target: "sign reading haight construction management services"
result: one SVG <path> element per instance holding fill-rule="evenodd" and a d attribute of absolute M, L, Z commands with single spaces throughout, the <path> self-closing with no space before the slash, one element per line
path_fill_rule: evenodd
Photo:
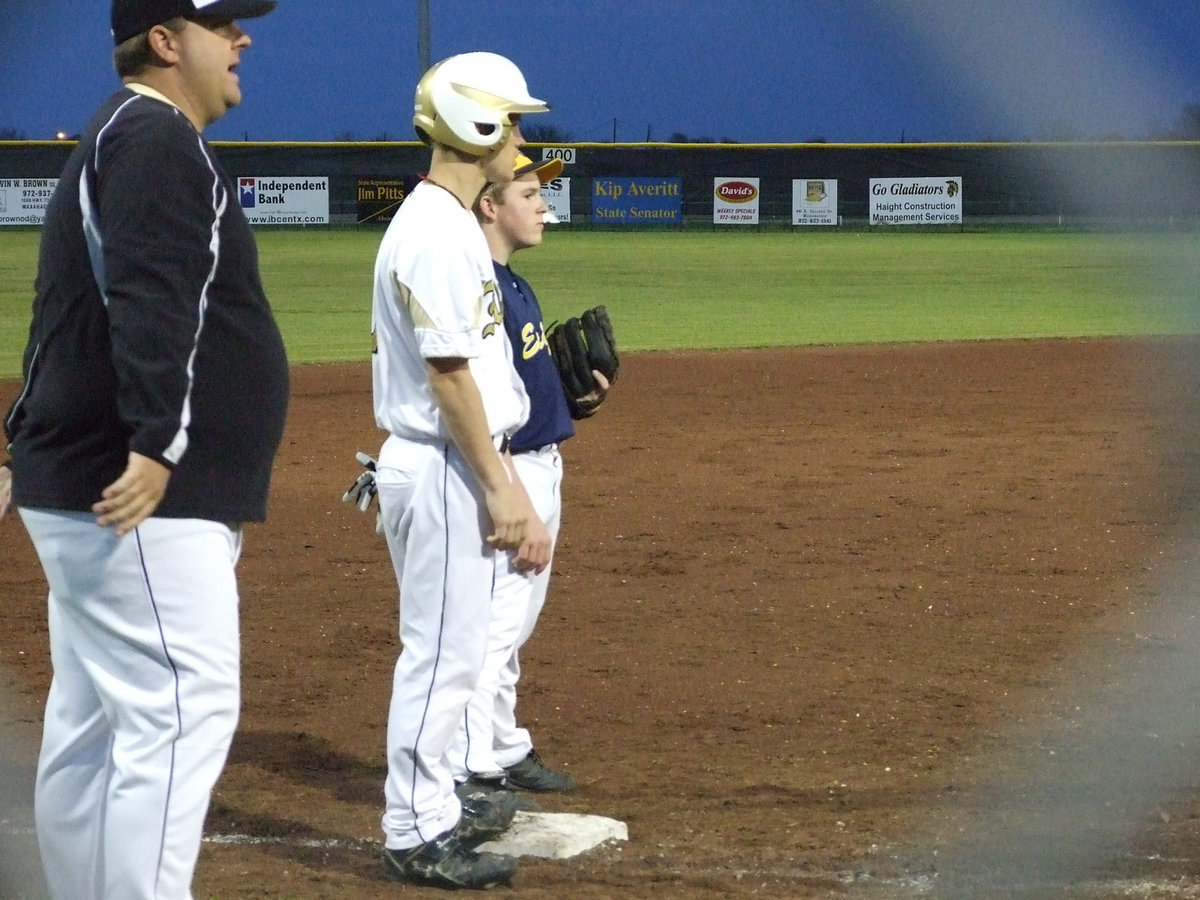
<path fill-rule="evenodd" d="M 0 179 L 0 225 L 43 225 L 47 204 L 59 180 L 55 178 L 43 179 L 23 178 L 21 179 Z"/>
<path fill-rule="evenodd" d="M 918 225 L 962 223 L 963 204 L 961 177 L 950 177 L 882 178 L 869 180 L 869 224 Z"/>

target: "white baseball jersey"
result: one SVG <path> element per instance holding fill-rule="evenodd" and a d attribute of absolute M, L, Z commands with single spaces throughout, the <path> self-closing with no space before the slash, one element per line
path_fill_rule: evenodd
<path fill-rule="evenodd" d="M 398 210 L 381 243 L 376 262 L 372 322 L 377 351 L 373 354 L 373 389 L 375 418 L 380 427 L 394 435 L 413 440 L 449 440 L 430 386 L 424 360 L 438 358 L 466 358 L 481 394 L 490 432 L 495 436 L 514 433 L 528 418 L 529 402 L 522 382 L 512 365 L 511 348 L 503 327 L 503 309 L 489 249 L 474 216 L 448 191 L 427 181 L 418 185 Z"/>

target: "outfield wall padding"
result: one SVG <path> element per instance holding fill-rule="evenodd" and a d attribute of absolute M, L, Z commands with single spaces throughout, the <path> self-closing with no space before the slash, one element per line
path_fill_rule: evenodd
<path fill-rule="evenodd" d="M 961 176 L 963 184 L 963 220 L 1009 219 L 1034 221 L 1060 218 L 1129 221 L 1200 220 L 1200 141 L 1172 142 L 1120 142 L 842 145 L 838 144 L 765 145 L 715 144 L 569 144 L 576 159 L 562 173 L 571 180 L 571 220 L 581 224 L 589 218 L 591 178 L 614 176 L 680 176 L 683 185 L 683 215 L 693 222 L 711 216 L 714 178 L 760 178 L 760 216 L 763 221 L 791 222 L 792 179 L 820 178 L 837 180 L 840 215 L 861 221 L 868 217 L 868 187 L 870 178 Z M 213 145 L 231 176 L 327 176 L 330 180 L 330 213 L 335 222 L 355 221 L 358 179 L 413 178 L 427 166 L 428 150 L 419 143 L 217 143 Z M 0 142 L 0 178 L 42 178 L 58 176 L 73 142 Z M 541 145 L 529 145 L 527 153 L 540 159 Z"/>

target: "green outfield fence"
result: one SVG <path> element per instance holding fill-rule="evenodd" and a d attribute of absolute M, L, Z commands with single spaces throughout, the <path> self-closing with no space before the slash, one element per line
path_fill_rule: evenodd
<path fill-rule="evenodd" d="M 871 178 L 962 177 L 963 224 L 1110 225 L 1171 224 L 1192 227 L 1200 223 L 1200 141 L 1112 142 L 919 144 L 740 144 L 596 143 L 555 145 L 571 158 L 562 175 L 570 180 L 571 226 L 590 227 L 591 180 L 608 177 L 679 177 L 684 222 L 712 225 L 713 178 L 760 178 L 760 224 L 766 227 L 792 226 L 792 179 L 837 179 L 838 211 L 844 226 L 864 225 L 868 219 L 868 185 Z M 361 218 L 357 185 L 364 179 L 413 179 L 426 167 L 428 151 L 418 142 L 328 143 L 214 143 L 226 171 L 235 177 L 328 177 L 331 224 L 353 224 Z M 0 142 L 0 178 L 56 178 L 74 142 Z M 526 151 L 539 160 L 547 146 L 533 143 Z"/>

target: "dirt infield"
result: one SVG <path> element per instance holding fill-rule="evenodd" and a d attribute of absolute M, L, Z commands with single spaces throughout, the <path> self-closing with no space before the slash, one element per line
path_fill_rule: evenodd
<path fill-rule="evenodd" d="M 911 897 L 942 888 L 953 868 L 973 859 L 980 895 L 1019 896 L 979 837 L 1002 843 L 1016 830 L 1047 838 L 1012 808 L 1026 794 L 1059 810 L 1127 777 L 1143 761 L 1084 755 L 1079 770 L 1114 761 L 1117 771 L 1087 771 L 1076 796 L 1045 761 L 1065 758 L 1074 734 L 1088 750 L 1112 746 L 1092 714 L 1173 694 L 1127 690 L 1121 653 L 1147 645 L 1173 660 L 1190 650 L 1185 633 L 1155 616 L 1173 572 L 1197 555 L 1193 517 L 1200 457 L 1200 340 L 1008 342 L 679 354 L 627 354 L 611 403 L 566 446 L 565 516 L 549 603 L 525 655 L 521 712 L 546 757 L 581 780 L 577 794 L 542 800 L 545 810 L 598 813 L 627 822 L 631 840 L 566 861 L 525 860 L 510 895 L 531 898 Z M 373 521 L 338 502 L 355 473 L 354 450 L 378 448 L 365 366 L 312 366 L 295 370 L 293 400 L 267 524 L 251 527 L 242 564 L 244 697 L 242 723 L 212 806 L 196 883 L 197 897 L 324 897 L 442 896 L 385 883 L 377 860 L 385 717 L 397 634 L 394 576 Z M 1079 813 L 1069 896 L 1195 896 L 1200 889 L 1200 759 L 1186 727 L 1170 737 L 1177 769 L 1154 771 L 1153 789 Z M 0 780 L 17 796 L 0 815 L 0 850 L 32 846 L 24 802 L 48 672 L 42 579 L 20 523 L 0 523 L 0 687 Z M 38 895 L 36 868 L 28 854 L 6 863 L 11 895 Z M 1090 842 L 1099 819 L 1121 828 L 1120 845 Z M 1200 720 L 1191 693 L 1167 717 L 1178 724 Z M 0 400 L 11 400 L 17 385 L 0 383 Z"/>

